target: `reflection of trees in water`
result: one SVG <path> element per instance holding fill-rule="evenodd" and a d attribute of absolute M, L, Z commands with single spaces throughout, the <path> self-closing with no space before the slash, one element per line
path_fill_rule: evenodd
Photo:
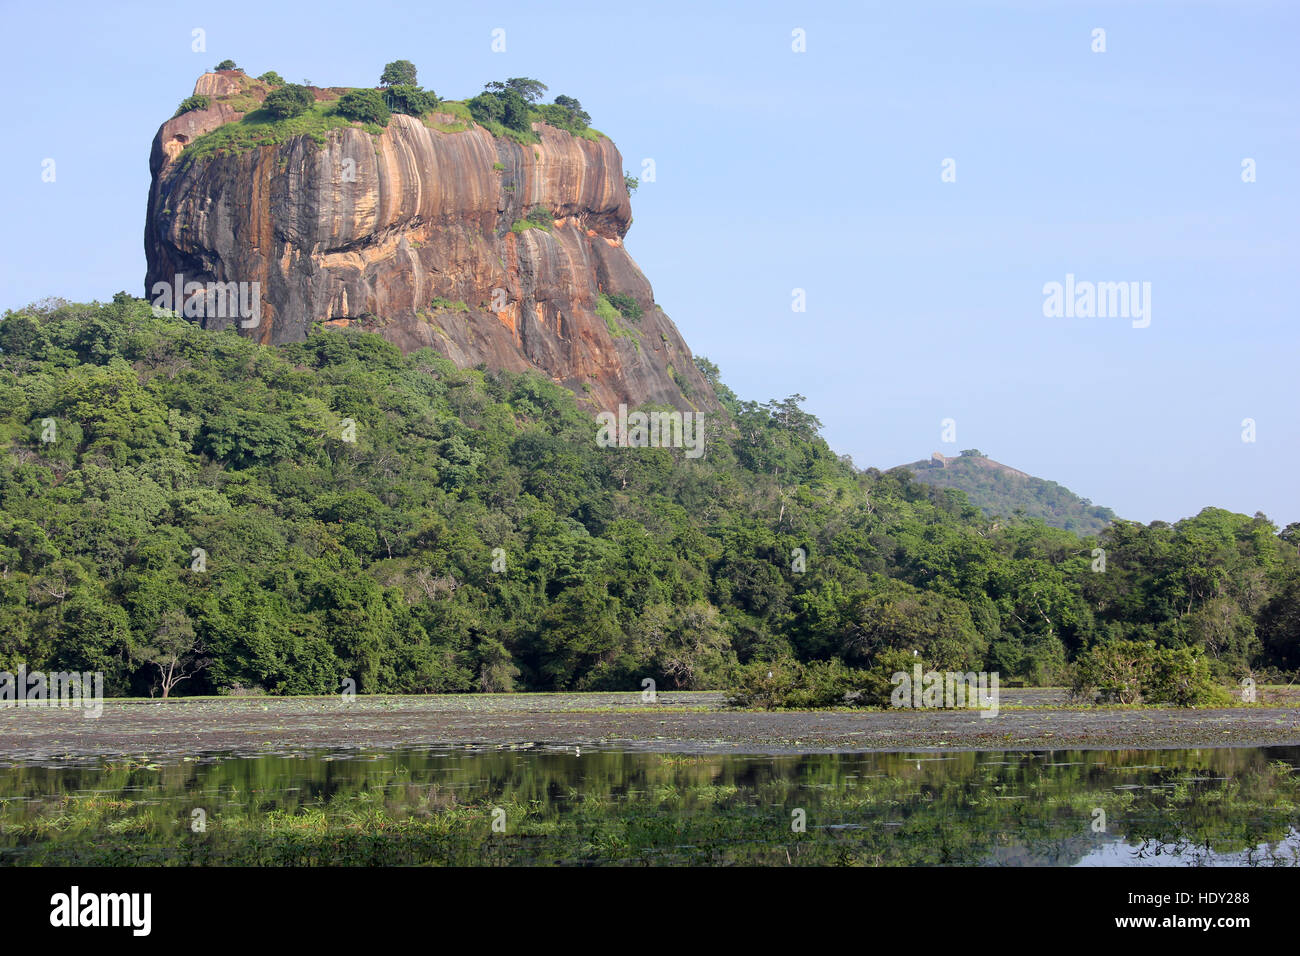
<path fill-rule="evenodd" d="M 1239 847 L 1228 846 L 1225 841 L 1202 835 L 1177 834 L 1172 836 L 1166 831 L 1157 836 L 1143 836 L 1138 833 L 1129 833 L 1127 857 L 1136 864 L 1161 863 L 1168 865 L 1199 866 L 1216 863 L 1247 867 L 1284 865 L 1291 866 L 1300 865 L 1300 832 L 1293 827 L 1282 827 L 1280 835 L 1271 830 L 1257 843 L 1249 842 Z M 1174 821 L 1173 826 L 1178 827 L 1178 821 Z"/>
<path fill-rule="evenodd" d="M 141 846 L 183 860 L 249 852 L 304 853 L 313 861 L 359 853 L 374 861 L 509 862 L 787 862 L 909 864 L 1069 865 L 1123 840 L 1137 863 L 1156 855 L 1191 864 L 1241 852 L 1243 865 L 1295 861 L 1295 846 L 1258 849 L 1293 835 L 1300 794 L 1300 748 L 1167 751 L 739 756 L 695 756 L 594 752 L 386 752 L 372 758 L 353 755 L 272 756 L 167 765 L 0 769 L 0 859 L 30 859 L 38 852 L 74 860 L 91 838 L 129 855 Z M 507 836 L 493 835 L 485 822 L 495 806 L 508 810 Z M 210 833 L 190 834 L 190 811 L 205 808 Z M 790 811 L 806 810 L 807 833 L 792 833 Z M 1098 808 L 1107 816 L 1105 833 L 1091 830 Z"/>

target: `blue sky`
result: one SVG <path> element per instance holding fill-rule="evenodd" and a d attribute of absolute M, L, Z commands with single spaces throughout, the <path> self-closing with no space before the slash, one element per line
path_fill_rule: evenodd
<path fill-rule="evenodd" d="M 761 400 L 803 393 L 835 450 L 881 468 L 969 447 L 1065 486 L 1130 518 L 1175 520 L 1211 505 L 1299 521 L 1300 206 L 1297 107 L 1300 4 L 1212 3 L 495 3 L 484 13 L 465 3 L 6 4 L 7 147 L 0 154 L 7 228 L 0 230 L 0 309 L 54 294 L 79 301 L 144 290 L 143 229 L 151 138 L 202 72 L 228 56 L 245 69 L 328 85 L 373 85 L 388 60 L 415 61 L 423 84 L 450 98 L 473 95 L 490 79 L 529 75 L 581 100 L 597 127 L 614 138 L 634 175 L 652 157 L 657 177 L 637 191 L 628 246 L 693 350 L 714 360 L 741 397 Z M 1080 280 L 1151 282 L 1151 326 L 1136 330 L 1126 318 L 1044 318 L 1043 286 L 1070 273 Z M 957 442 L 941 443 L 942 419 L 956 420 Z M 506 53 L 491 52 L 491 30 L 506 30 Z M 1242 183 L 1242 159 L 1255 159 L 1257 182 Z M 794 288 L 806 290 L 807 312 L 791 311 Z M 41 182 L 43 159 L 56 160 L 56 182 Z M 206 52 L 191 51 L 193 28 L 206 31 Z M 956 160 L 956 182 L 940 181 L 944 159 Z M 1256 442 L 1241 441 L 1244 418 L 1256 420 Z M 1093 29 L 1105 29 L 1106 52 L 1092 53 Z M 806 53 L 791 50 L 794 29 L 806 31 Z"/>

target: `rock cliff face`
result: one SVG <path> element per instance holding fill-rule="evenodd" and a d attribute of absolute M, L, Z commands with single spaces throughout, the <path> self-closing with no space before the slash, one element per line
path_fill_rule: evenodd
<path fill-rule="evenodd" d="M 383 335 L 406 351 L 429 346 L 461 365 L 541 371 L 596 408 L 656 401 L 684 409 L 717 407 L 672 321 L 655 305 L 650 285 L 622 244 L 632 217 L 621 155 L 609 139 L 590 140 L 535 123 L 540 143 L 521 144 L 445 113 L 418 119 L 396 113 L 380 136 L 356 125 L 218 152 L 185 153 L 203 135 L 242 118 L 264 98 L 266 88 L 238 73 L 215 73 L 202 76 L 194 90 L 211 98 L 209 108 L 185 113 L 164 123 L 155 137 L 150 161 L 152 178 L 145 233 L 147 298 L 158 282 L 258 282 L 261 302 L 258 324 L 240 331 L 268 344 L 302 340 L 314 321 L 359 325 Z M 631 296 L 644 311 L 638 322 L 599 303 L 601 294 Z M 551 230 L 511 228 L 538 209 L 553 215 Z M 237 324 L 240 319 L 208 315 L 197 319 L 209 328 Z M 314 90 L 318 101 L 336 98 L 340 90 Z"/>

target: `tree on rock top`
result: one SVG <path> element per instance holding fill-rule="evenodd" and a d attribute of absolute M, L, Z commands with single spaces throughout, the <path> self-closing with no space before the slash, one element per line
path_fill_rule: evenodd
<path fill-rule="evenodd" d="M 417 86 L 417 68 L 410 60 L 398 60 L 386 64 L 380 79 L 380 86 L 391 86 L 402 85 Z"/>
<path fill-rule="evenodd" d="M 350 120 L 372 123 L 386 127 L 390 119 L 390 111 L 379 91 L 372 89 L 359 89 L 350 91 L 338 99 L 337 112 Z"/>
<path fill-rule="evenodd" d="M 310 108 L 315 102 L 314 94 L 306 87 L 298 84 L 289 84 L 278 88 L 269 93 L 261 106 L 274 117 L 278 119 L 287 119 L 300 115 Z"/>
<path fill-rule="evenodd" d="M 546 85 L 534 79 L 519 77 L 503 81 L 493 81 L 486 84 L 484 92 L 468 101 L 467 106 L 476 121 L 482 123 L 499 123 L 510 129 L 526 133 L 531 127 L 533 104 L 547 89 Z"/>
<path fill-rule="evenodd" d="M 537 102 L 548 88 L 543 82 L 530 78 L 518 77 L 508 79 L 503 83 L 499 81 L 493 81 L 486 84 L 484 89 L 499 94 L 510 92 L 518 93 L 529 104 Z"/>
<path fill-rule="evenodd" d="M 190 111 L 207 109 L 210 104 L 209 98 L 201 94 L 195 94 L 182 101 L 174 115 L 174 117 Z"/>
<path fill-rule="evenodd" d="M 385 89 L 382 98 L 388 109 L 394 112 L 420 117 L 437 107 L 439 100 L 434 91 L 427 91 L 411 85 L 395 85 Z"/>

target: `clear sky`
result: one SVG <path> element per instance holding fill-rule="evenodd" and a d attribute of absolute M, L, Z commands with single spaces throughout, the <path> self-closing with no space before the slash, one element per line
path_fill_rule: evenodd
<path fill-rule="evenodd" d="M 22 3 L 3 0 L 6 147 L 1 152 L 0 309 L 48 296 L 106 300 L 119 288 L 143 295 L 143 231 L 151 138 L 203 72 L 227 57 L 254 75 L 274 68 L 289 81 L 374 86 L 386 61 L 412 59 L 425 86 L 454 99 L 476 94 L 487 80 L 528 75 L 581 100 L 597 127 L 614 138 L 634 176 L 653 158 L 656 177 L 637 191 L 628 246 L 693 350 L 714 360 L 741 397 L 762 400 L 803 393 L 835 450 L 881 468 L 972 447 L 1141 521 L 1179 519 L 1212 504 L 1285 523 L 1300 519 L 1300 305 L 1297 94 L 1300 3 L 1236 1 L 1220 3 L 714 3 L 365 2 Z M 1151 283 L 1149 328 L 1120 317 L 1044 317 L 1045 283 L 1076 281 Z M 941 443 L 941 420 L 956 420 L 956 442 Z M 505 29 L 506 52 L 491 51 L 493 29 Z M 805 289 L 807 312 L 792 311 L 793 289 Z M 192 52 L 194 28 L 205 30 L 206 51 Z M 956 182 L 942 182 L 944 159 L 955 160 Z M 43 160 L 55 159 L 55 182 L 42 182 Z M 1256 182 L 1242 182 L 1245 158 L 1254 159 Z M 1256 441 L 1242 442 L 1245 418 L 1255 420 Z M 1105 30 L 1105 52 L 1092 52 L 1096 28 Z M 795 29 L 805 30 L 806 52 L 793 51 Z"/>

